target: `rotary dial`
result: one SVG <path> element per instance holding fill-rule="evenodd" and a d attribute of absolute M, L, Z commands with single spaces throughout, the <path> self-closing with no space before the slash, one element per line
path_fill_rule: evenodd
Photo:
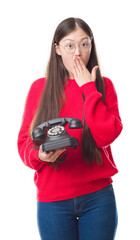
<path fill-rule="evenodd" d="M 62 134 L 65 130 L 66 129 L 62 126 L 54 126 L 56 127 L 52 127 L 52 128 L 48 130 L 47 134 L 51 136 L 56 136 Z"/>

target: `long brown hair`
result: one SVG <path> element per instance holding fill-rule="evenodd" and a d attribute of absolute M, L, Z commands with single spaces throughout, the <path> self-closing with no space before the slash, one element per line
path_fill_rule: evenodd
<path fill-rule="evenodd" d="M 92 46 L 91 51 L 90 58 L 87 65 L 87 69 L 91 72 L 93 67 L 97 65 L 99 66 L 96 51 L 93 34 L 90 28 L 82 19 L 76 18 L 68 18 L 61 22 L 56 29 L 53 39 L 51 48 L 51 52 L 49 62 L 47 67 L 46 76 L 46 82 L 37 111 L 34 117 L 30 127 L 30 132 L 38 125 L 48 120 L 59 117 L 59 113 L 65 103 L 65 93 L 64 91 L 65 87 L 64 80 L 68 81 L 69 74 L 62 61 L 61 56 L 57 55 L 55 49 L 55 44 L 59 44 L 60 40 L 68 34 L 75 30 L 77 26 L 79 27 L 91 38 L 92 42 L 91 41 Z M 87 125 L 84 120 L 84 126 L 82 136 L 82 150 L 83 158 L 91 164 L 95 159 L 99 165 L 101 163 L 101 156 L 99 151 Z M 96 73 L 96 87 L 98 91 L 102 94 L 102 101 L 104 101 L 105 94 L 103 77 L 102 79 L 101 75 L 99 67 Z M 84 113 L 82 118 L 84 119 Z M 84 95 L 83 98 L 84 101 Z"/>

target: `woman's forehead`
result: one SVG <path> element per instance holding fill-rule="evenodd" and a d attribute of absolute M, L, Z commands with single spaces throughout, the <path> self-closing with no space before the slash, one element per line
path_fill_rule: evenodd
<path fill-rule="evenodd" d="M 60 40 L 64 42 L 67 41 L 78 41 L 89 38 L 88 34 L 87 34 L 79 27 L 75 29 L 75 30 L 68 34 L 64 37 Z"/>

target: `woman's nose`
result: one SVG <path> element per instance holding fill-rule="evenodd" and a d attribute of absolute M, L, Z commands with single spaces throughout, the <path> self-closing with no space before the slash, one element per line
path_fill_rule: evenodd
<path fill-rule="evenodd" d="M 77 56 L 81 56 L 81 51 L 79 46 L 77 45 L 78 46 L 74 46 L 76 47 L 74 55 Z"/>

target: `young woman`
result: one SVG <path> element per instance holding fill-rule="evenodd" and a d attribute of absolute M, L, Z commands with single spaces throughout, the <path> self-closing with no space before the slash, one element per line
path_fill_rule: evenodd
<path fill-rule="evenodd" d="M 42 240 L 98 240 L 114 240 L 117 224 L 117 214 L 115 198 L 112 183 L 112 176 L 118 172 L 112 156 L 110 145 L 118 136 L 121 132 L 122 126 L 118 108 L 117 96 L 113 84 L 110 79 L 101 76 L 100 70 L 97 58 L 93 34 L 90 28 L 83 20 L 76 18 L 68 18 L 60 23 L 57 28 L 53 38 L 49 63 L 47 69 L 46 77 L 36 80 L 31 87 L 27 98 L 21 127 L 18 138 L 18 147 L 21 158 L 26 165 L 35 170 L 34 180 L 37 187 L 37 216 L 40 235 Z M 49 153 L 43 152 L 41 144 L 39 150 L 35 150 L 30 135 L 33 129 L 45 121 L 59 117 L 68 117 L 77 118 L 81 120 L 83 124 L 83 129 L 70 129 L 66 126 L 67 132 L 72 136 L 78 139 L 80 145 L 76 149 L 70 148 L 65 161 L 60 162 L 56 160 L 65 154 L 66 149 L 58 149 Z"/>

